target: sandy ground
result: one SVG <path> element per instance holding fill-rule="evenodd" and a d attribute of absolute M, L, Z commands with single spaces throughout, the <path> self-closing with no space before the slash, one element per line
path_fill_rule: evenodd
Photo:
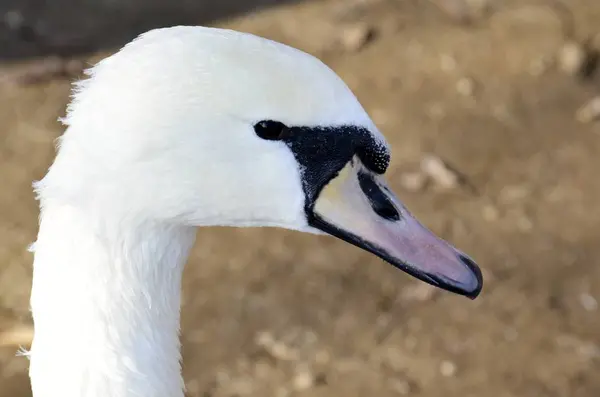
<path fill-rule="evenodd" d="M 190 396 L 399 396 L 590 397 L 600 395 L 600 206 L 600 156 L 600 123 L 582 108 L 600 93 L 600 71 L 595 71 L 593 48 L 600 48 L 600 1 L 570 0 L 566 9 L 552 7 L 550 1 L 437 1 L 402 1 L 398 0 L 318 1 L 285 4 L 248 11 L 259 3 L 227 1 L 219 14 L 190 1 L 166 7 L 161 1 L 148 1 L 141 12 L 141 1 L 104 2 L 113 14 L 74 8 L 71 1 L 57 0 L 43 7 L 41 2 L 9 1 L 2 4 L 0 87 L 0 332 L 0 397 L 29 397 L 25 358 L 14 356 L 18 343 L 28 344 L 28 300 L 32 256 L 25 250 L 36 234 L 37 208 L 29 185 L 42 176 L 53 156 L 53 139 L 62 132 L 56 118 L 61 115 L 80 63 L 31 57 L 55 53 L 76 55 L 87 62 L 107 54 L 140 29 L 179 22 L 213 24 L 253 32 L 299 47 L 322 58 L 345 79 L 393 145 L 394 155 L 388 178 L 410 209 L 435 231 L 473 256 L 482 267 L 487 281 L 481 297 L 473 301 L 431 289 L 364 252 L 336 240 L 271 229 L 202 229 L 184 278 L 183 330 L 184 370 Z M 458 182 L 446 181 L 438 171 L 423 187 L 422 160 L 431 154 L 458 172 Z M 116 3 L 130 10 L 115 12 Z"/>

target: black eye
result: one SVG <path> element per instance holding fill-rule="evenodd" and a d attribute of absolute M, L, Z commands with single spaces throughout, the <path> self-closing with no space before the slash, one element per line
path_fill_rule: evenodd
<path fill-rule="evenodd" d="M 285 133 L 288 129 L 286 125 L 282 123 L 277 121 L 268 120 L 264 120 L 259 122 L 254 125 L 254 129 L 256 133 L 260 138 L 268 140 L 281 140 L 285 135 Z"/>

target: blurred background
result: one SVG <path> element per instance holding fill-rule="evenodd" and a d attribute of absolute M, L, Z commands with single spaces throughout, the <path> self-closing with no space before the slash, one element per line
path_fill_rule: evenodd
<path fill-rule="evenodd" d="M 25 250 L 36 236 L 38 210 L 30 184 L 43 176 L 54 155 L 54 139 L 63 131 L 56 119 L 64 114 L 71 83 L 80 77 L 82 69 L 114 51 L 140 33 L 154 27 L 187 23 L 220 26 L 251 32 L 295 46 L 321 58 L 346 80 L 394 148 L 388 179 L 409 208 L 431 229 L 474 257 L 483 268 L 486 284 L 480 297 L 473 301 L 428 287 L 370 255 L 340 241 L 281 230 L 208 228 L 201 230 L 184 278 L 183 331 L 184 372 L 189 396 L 217 397 L 250 396 L 408 396 L 589 397 L 600 395 L 600 178 L 600 69 L 600 2 L 592 0 L 321 0 L 308 1 L 244 0 L 1 0 L 0 13 L 0 397 L 30 397 L 26 358 L 14 356 L 19 346 L 29 347 L 32 329 L 28 309 L 32 255 Z"/>

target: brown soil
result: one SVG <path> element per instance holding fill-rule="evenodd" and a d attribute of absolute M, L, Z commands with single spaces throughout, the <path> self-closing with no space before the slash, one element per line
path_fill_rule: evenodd
<path fill-rule="evenodd" d="M 223 12 L 212 13 L 183 0 L 163 14 L 164 0 L 117 2 L 107 0 L 84 3 L 113 4 L 112 15 L 75 9 L 69 0 L 54 0 L 52 10 L 33 1 L 9 1 L 0 7 L 5 16 L 0 57 L 6 60 L 0 71 L 1 168 L 0 213 L 0 397 L 29 397 L 25 358 L 15 356 L 16 344 L 29 342 L 28 298 L 32 257 L 25 248 L 35 238 L 38 210 L 29 184 L 43 175 L 53 156 L 53 139 L 62 132 L 57 121 L 68 99 L 70 75 L 78 72 L 78 63 L 31 58 L 52 53 L 98 59 L 141 29 L 178 22 L 212 24 L 253 32 L 296 46 L 322 58 L 346 80 L 393 145 L 394 156 L 388 179 L 410 209 L 435 231 L 473 256 L 483 268 L 487 285 L 476 301 L 432 290 L 368 254 L 336 240 L 271 229 L 202 229 L 184 280 L 183 330 L 184 370 L 190 396 L 462 396 L 594 397 L 600 395 L 600 205 L 600 156 L 600 121 L 588 121 L 576 111 L 600 93 L 600 72 L 595 72 L 593 46 L 600 46 L 600 1 L 570 0 L 564 10 L 549 1 L 450 0 L 426 1 L 372 0 L 295 2 L 251 12 L 250 2 L 226 1 Z M 420 160 L 429 153 L 441 158 L 462 176 L 455 186 L 443 189 L 432 182 L 421 188 L 413 184 Z M 114 10 L 114 4 L 127 4 L 131 11 Z M 571 40 L 583 45 L 565 47 Z M 98 49 L 92 57 L 84 51 Z"/>

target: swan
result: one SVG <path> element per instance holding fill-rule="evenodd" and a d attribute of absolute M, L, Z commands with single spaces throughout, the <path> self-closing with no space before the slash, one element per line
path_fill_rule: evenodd
<path fill-rule="evenodd" d="M 241 227 L 266 226 L 334 236 L 368 251 L 413 276 L 449 291 L 475 299 L 482 287 L 482 274 L 473 260 L 423 227 L 389 189 L 383 176 L 390 161 L 389 145 L 348 87 L 331 69 L 314 57 L 299 50 L 251 34 L 216 28 L 179 26 L 147 31 L 87 71 L 88 78 L 75 84 L 63 123 L 66 129 L 57 142 L 57 155 L 44 177 L 33 185 L 40 204 L 39 231 L 34 245 L 33 276 L 30 304 L 34 323 L 29 372 L 33 397 L 181 397 L 185 394 L 180 365 L 180 286 L 182 273 L 197 227 L 217 225 Z"/>

